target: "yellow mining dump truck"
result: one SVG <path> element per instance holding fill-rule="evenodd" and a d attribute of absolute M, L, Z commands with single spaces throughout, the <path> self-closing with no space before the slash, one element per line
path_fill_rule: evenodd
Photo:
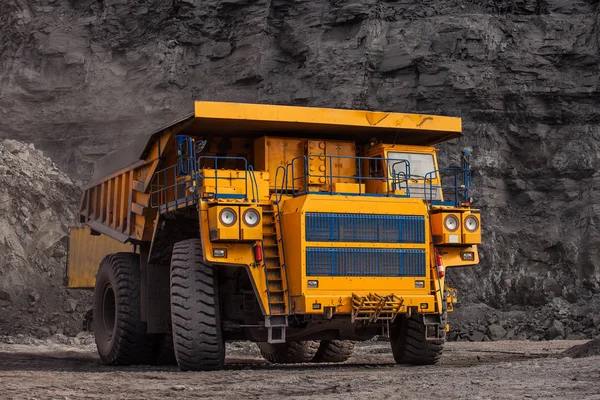
<path fill-rule="evenodd" d="M 159 130 L 137 144 L 99 159 L 92 182 L 85 188 L 80 211 L 81 226 L 72 228 L 69 249 L 68 276 L 69 288 L 93 288 L 93 325 L 101 361 L 109 365 L 176 362 L 182 370 L 220 369 L 224 363 L 224 341 L 243 340 L 256 341 L 264 357 L 273 363 L 342 362 L 351 355 L 355 341 L 369 340 L 376 335 L 389 335 L 394 358 L 398 363 L 433 364 L 440 358 L 447 328 L 446 317 L 456 299 L 456 292 L 445 284 L 445 268 L 477 264 L 480 239 L 480 212 L 470 208 L 469 188 L 471 180 L 467 153 L 461 168 L 438 168 L 434 144 L 461 136 L 460 118 L 379 112 L 248 104 L 195 102 L 195 113 Z"/>

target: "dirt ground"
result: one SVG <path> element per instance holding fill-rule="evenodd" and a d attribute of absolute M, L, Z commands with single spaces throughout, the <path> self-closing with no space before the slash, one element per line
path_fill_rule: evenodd
<path fill-rule="evenodd" d="M 100 365 L 93 345 L 72 346 L 60 344 L 28 345 L 0 344 L 0 390 L 4 399 L 126 399 L 203 398 L 226 399 L 257 398 L 277 399 L 286 396 L 294 398 L 343 399 L 357 398 L 366 399 L 398 398 L 409 399 L 449 398 L 489 399 L 558 398 L 565 399 L 600 398 L 600 356 L 577 359 L 559 357 L 560 352 L 582 341 L 522 342 L 507 341 L 479 343 L 455 342 L 448 344 L 440 365 L 432 367 L 412 367 L 395 365 L 389 350 L 389 344 L 384 342 L 360 344 L 352 358 L 345 364 L 270 365 L 262 359 L 253 344 L 229 343 L 226 370 L 217 372 L 199 373 L 180 372 L 174 367 L 129 367 L 113 368 Z"/>

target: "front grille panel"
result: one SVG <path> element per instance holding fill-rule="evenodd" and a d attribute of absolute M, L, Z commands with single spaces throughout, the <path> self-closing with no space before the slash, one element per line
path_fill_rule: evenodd
<path fill-rule="evenodd" d="M 352 276 L 375 277 L 426 277 L 426 254 L 424 249 L 376 249 L 354 248 L 323 248 L 307 247 L 306 252 L 306 270 L 307 276 Z"/>
<path fill-rule="evenodd" d="M 425 220 L 423 216 L 388 215 L 378 214 L 374 215 L 360 214 L 330 213 L 320 213 L 308 212 L 306 216 L 306 240 L 310 242 L 369 242 L 392 243 L 425 243 Z"/>

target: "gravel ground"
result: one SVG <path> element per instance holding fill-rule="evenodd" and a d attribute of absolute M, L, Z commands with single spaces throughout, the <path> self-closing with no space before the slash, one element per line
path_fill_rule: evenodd
<path fill-rule="evenodd" d="M 546 342 L 506 341 L 478 343 L 458 342 L 448 344 L 440 365 L 432 367 L 411 367 L 394 365 L 387 342 L 360 344 L 352 358 L 343 364 L 270 365 L 261 358 L 254 345 L 249 343 L 228 343 L 227 365 L 224 371 L 201 373 L 180 372 L 174 367 L 154 367 L 138 366 L 113 368 L 100 365 L 93 344 L 69 345 L 49 341 L 30 344 L 0 344 L 0 387 L 5 399 L 126 399 L 203 398 L 226 399 L 255 398 L 277 399 L 286 396 L 294 398 L 344 399 L 355 398 L 370 399 L 393 398 L 413 399 L 440 398 L 518 399 L 533 398 L 600 399 L 600 356 L 577 359 L 562 357 L 561 352 L 582 341 L 556 341 Z"/>

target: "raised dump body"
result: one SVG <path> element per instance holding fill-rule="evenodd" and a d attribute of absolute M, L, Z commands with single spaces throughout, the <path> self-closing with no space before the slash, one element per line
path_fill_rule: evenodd
<path fill-rule="evenodd" d="M 94 235 L 109 236 L 94 286 L 94 324 L 100 359 L 107 364 L 177 362 L 182 369 L 212 369 L 223 367 L 224 340 L 249 340 L 257 342 L 264 357 L 273 362 L 344 361 L 350 354 L 355 340 L 367 340 L 376 335 L 389 335 L 395 360 L 402 363 L 433 364 L 439 359 L 447 326 L 446 316 L 457 296 L 445 283 L 445 267 L 478 264 L 477 244 L 481 241 L 479 211 L 470 208 L 469 188 L 471 183 L 468 153 L 464 154 L 461 168 L 439 168 L 434 144 L 461 136 L 461 119 L 437 116 L 247 104 L 196 102 L 195 113 L 161 129 L 139 143 L 99 160 L 92 182 L 85 190 L 79 215 Z M 91 289 L 90 257 L 100 258 L 96 239 L 93 255 L 82 256 L 94 238 L 88 243 L 78 238 L 70 248 L 69 271 L 69 282 L 87 282 Z M 134 244 L 132 251 L 108 255 L 115 242 Z M 86 265 L 72 264 L 85 258 Z"/>

